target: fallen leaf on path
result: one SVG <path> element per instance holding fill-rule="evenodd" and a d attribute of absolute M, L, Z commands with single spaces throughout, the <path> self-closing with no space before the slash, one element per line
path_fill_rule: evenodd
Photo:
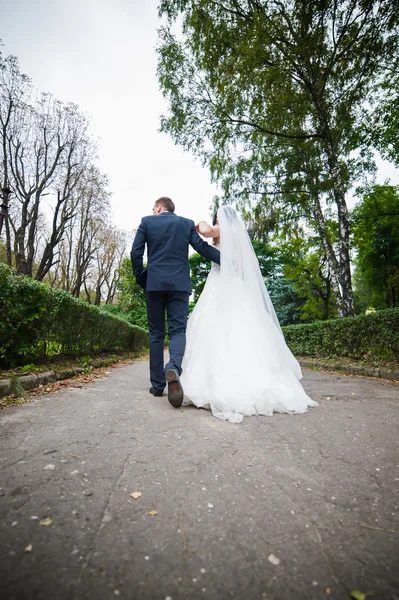
<path fill-rule="evenodd" d="M 31 552 L 33 548 L 33 545 L 31 544 L 27 545 L 25 548 L 25 552 Z"/>
<path fill-rule="evenodd" d="M 142 492 L 137 491 L 133 491 L 135 492 L 130 493 L 130 495 L 133 499 L 137 499 L 141 497 L 142 496 Z"/>
<path fill-rule="evenodd" d="M 51 524 L 53 521 L 54 520 L 49 518 L 45 518 L 41 520 L 40 520 L 39 524 L 43 526 L 47 526 Z"/>
<path fill-rule="evenodd" d="M 354 590 L 349 593 L 349 596 L 354 600 L 365 600 L 367 596 L 371 595 L 371 593 L 364 593 L 358 590 Z"/>
<path fill-rule="evenodd" d="M 147 513 L 150 516 L 156 516 L 158 513 L 158 511 L 154 510 L 152 510 Z"/>
<path fill-rule="evenodd" d="M 331 593 L 331 589 L 330 588 L 326 588 L 325 591 L 325 592 L 328 597 Z"/>
<path fill-rule="evenodd" d="M 279 565 L 280 561 L 280 559 L 273 554 L 270 554 L 268 557 L 269 562 L 274 565 Z"/>

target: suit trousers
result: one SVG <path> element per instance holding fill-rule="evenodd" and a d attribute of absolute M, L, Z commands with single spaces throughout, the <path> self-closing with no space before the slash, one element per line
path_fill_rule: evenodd
<path fill-rule="evenodd" d="M 157 391 L 163 391 L 166 385 L 165 370 L 171 368 L 175 369 L 180 376 L 182 371 L 181 366 L 185 350 L 187 319 L 190 293 L 179 291 L 145 291 L 150 339 L 150 378 L 153 388 Z M 165 320 L 165 312 L 168 323 L 168 329 L 170 341 L 169 346 L 169 362 L 164 366 Z"/>

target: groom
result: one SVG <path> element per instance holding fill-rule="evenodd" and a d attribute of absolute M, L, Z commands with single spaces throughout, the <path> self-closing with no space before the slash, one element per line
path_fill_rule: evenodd
<path fill-rule="evenodd" d="M 191 288 L 188 254 L 189 245 L 206 258 L 220 265 L 220 252 L 202 240 L 197 232 L 193 221 L 174 214 L 175 206 L 169 197 L 161 197 L 154 203 L 153 216 L 144 217 L 137 231 L 131 250 L 131 261 L 137 283 L 144 288 L 147 307 L 147 313 L 150 336 L 150 378 L 152 386 L 149 391 L 155 396 L 162 396 L 167 381 L 168 384 L 168 400 L 176 409 L 182 405 L 184 394 L 179 379 L 186 341 L 186 331 L 189 300 Z M 170 342 L 169 347 L 170 359 L 164 369 L 165 311 L 168 321 Z M 143 257 L 146 243 L 147 245 L 147 268 L 143 268 Z"/>

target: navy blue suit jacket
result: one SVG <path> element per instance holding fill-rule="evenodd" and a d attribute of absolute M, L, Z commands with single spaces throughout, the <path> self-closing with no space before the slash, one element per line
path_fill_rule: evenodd
<path fill-rule="evenodd" d="M 220 265 L 220 251 L 202 240 L 196 231 L 194 222 L 170 212 L 163 212 L 158 215 L 144 217 L 138 229 L 132 246 L 131 255 L 132 267 L 138 284 L 148 291 L 182 291 L 192 293 L 188 255 L 188 249 L 190 244 L 199 254 Z M 147 245 L 148 262 L 146 270 L 143 266 L 143 257 L 146 243 Z"/>

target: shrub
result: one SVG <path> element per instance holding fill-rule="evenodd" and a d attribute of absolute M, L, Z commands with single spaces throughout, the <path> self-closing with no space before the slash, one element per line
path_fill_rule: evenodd
<path fill-rule="evenodd" d="M 0 362 L 6 365 L 19 364 L 46 355 L 51 349 L 74 355 L 110 351 L 132 351 L 148 347 L 148 335 L 146 331 L 130 324 L 125 320 L 102 311 L 99 307 L 90 305 L 75 298 L 66 292 L 54 289 L 24 276 L 18 275 L 6 265 L 0 264 Z"/>
<path fill-rule="evenodd" d="M 130 299 L 130 305 L 123 304 L 123 300 L 120 296 L 119 299 L 118 304 L 105 304 L 100 306 L 100 309 L 112 315 L 117 316 L 133 325 L 140 327 L 147 330 L 148 326 L 145 301 L 137 298 L 137 296 L 135 296 Z M 142 302 L 144 302 L 144 307 L 142 303 Z"/>
<path fill-rule="evenodd" d="M 375 312 L 370 314 L 324 321 L 320 321 L 308 324 L 294 325 L 282 327 L 288 346 L 296 356 L 347 357 L 359 359 L 364 358 L 374 359 L 399 360 L 399 309 L 390 309 Z"/>

